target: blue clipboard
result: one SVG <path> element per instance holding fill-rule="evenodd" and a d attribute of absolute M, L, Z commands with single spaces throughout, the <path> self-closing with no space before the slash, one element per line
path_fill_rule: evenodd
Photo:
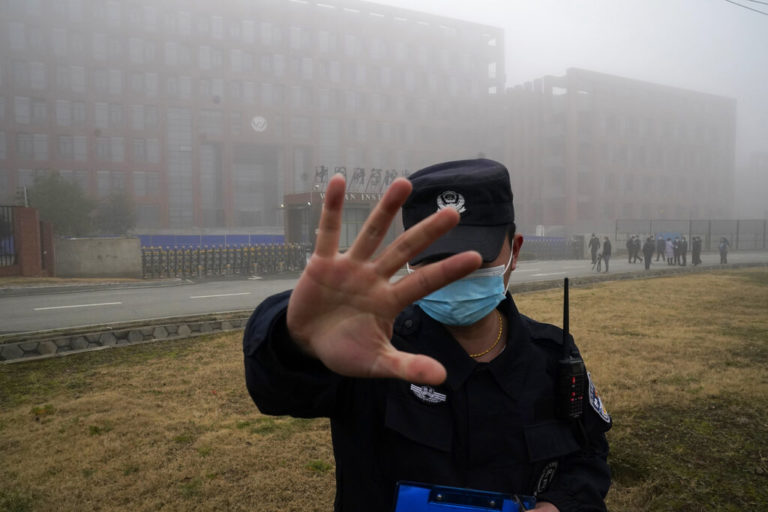
<path fill-rule="evenodd" d="M 396 495 L 394 512 L 477 512 L 488 511 L 511 512 L 521 512 L 534 508 L 536 501 L 533 496 L 520 496 L 472 489 L 443 486 L 436 486 L 416 482 L 402 481 L 397 483 Z"/>

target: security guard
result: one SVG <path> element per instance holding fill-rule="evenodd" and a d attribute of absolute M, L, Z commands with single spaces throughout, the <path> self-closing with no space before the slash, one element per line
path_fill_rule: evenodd
<path fill-rule="evenodd" d="M 612 422 L 590 378 L 585 383 L 586 398 L 578 421 L 558 416 L 559 364 L 564 349 L 561 329 L 535 321 L 520 314 L 507 290 L 510 271 L 514 270 L 524 238 L 515 232 L 512 196 L 507 169 L 495 161 L 480 159 L 439 164 L 394 181 L 372 213 L 351 248 L 340 254 L 337 249 L 345 184 L 342 176 L 333 176 L 328 185 L 314 253 L 294 290 L 268 298 L 254 312 L 243 335 L 247 389 L 262 413 L 303 417 L 330 417 L 336 466 L 336 511 L 391 512 L 397 482 L 404 480 L 509 493 L 537 495 L 536 511 L 602 511 L 610 482 L 605 434 Z M 406 232 L 373 257 L 401 205 Z M 396 281 L 390 278 L 407 262 L 410 274 Z M 569 337 L 573 356 L 579 356 Z"/>

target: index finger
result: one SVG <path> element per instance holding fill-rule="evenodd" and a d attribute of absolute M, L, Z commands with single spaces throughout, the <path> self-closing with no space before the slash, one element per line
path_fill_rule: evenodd
<path fill-rule="evenodd" d="M 345 189 L 346 187 L 344 178 L 341 174 L 336 174 L 330 179 L 326 189 L 326 193 L 319 222 L 314 254 L 323 257 L 331 257 L 335 255 L 338 250 L 339 242 Z"/>

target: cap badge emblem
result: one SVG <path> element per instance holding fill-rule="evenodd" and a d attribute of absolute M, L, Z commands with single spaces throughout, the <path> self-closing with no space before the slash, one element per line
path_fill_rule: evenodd
<path fill-rule="evenodd" d="M 453 208 L 460 214 L 465 212 L 466 208 L 464 207 L 465 201 L 463 195 L 453 191 L 444 191 L 438 196 L 437 201 L 438 211 L 447 208 Z"/>

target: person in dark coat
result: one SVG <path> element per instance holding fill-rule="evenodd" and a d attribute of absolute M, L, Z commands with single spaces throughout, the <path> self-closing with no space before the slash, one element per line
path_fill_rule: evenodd
<path fill-rule="evenodd" d="M 605 265 L 605 271 L 603 272 L 608 272 L 609 265 L 609 261 L 611 256 L 612 250 L 612 246 L 608 236 L 604 236 L 604 239 L 602 249 L 602 259 Z"/>
<path fill-rule="evenodd" d="M 631 235 L 627 240 L 625 245 L 627 250 L 628 259 L 628 263 L 632 263 L 632 261 L 634 250 L 634 235 Z"/>
<path fill-rule="evenodd" d="M 592 265 L 595 265 L 597 260 L 597 254 L 600 248 L 600 242 L 598 237 L 593 232 L 589 241 L 588 246 L 590 250 L 591 255 Z"/>
<path fill-rule="evenodd" d="M 675 237 L 673 241 L 673 264 L 675 265 L 679 265 L 680 259 L 680 239 L 679 237 Z"/>
<path fill-rule="evenodd" d="M 687 261 L 688 243 L 685 236 L 682 236 L 679 246 L 680 258 L 680 266 L 687 266 Z"/>
<path fill-rule="evenodd" d="M 692 240 L 692 264 L 695 266 L 701 264 L 702 261 L 700 257 L 701 253 L 702 245 L 702 239 L 698 236 L 694 236 Z"/>
<path fill-rule="evenodd" d="M 653 240 L 652 236 L 648 236 L 642 248 L 644 257 L 645 269 L 649 271 L 650 267 L 652 258 L 656 245 Z"/>
<path fill-rule="evenodd" d="M 665 252 L 666 254 L 666 243 L 662 235 L 658 235 L 656 242 L 656 261 L 660 260 L 665 261 L 666 259 Z"/>
<path fill-rule="evenodd" d="M 721 237 L 720 243 L 719 243 L 718 247 L 720 255 L 720 264 L 727 264 L 727 256 L 730 245 L 729 240 L 725 237 Z"/>
<path fill-rule="evenodd" d="M 399 481 L 536 496 L 538 512 L 606 511 L 604 499 L 610 485 L 606 433 L 612 422 L 588 374 L 584 374 L 584 400 L 579 421 L 568 420 L 557 402 L 568 408 L 570 393 L 562 394 L 560 360 L 566 350 L 575 357 L 579 352 L 560 328 L 532 320 L 519 312 L 508 290 L 510 273 L 515 270 L 524 238 L 516 230 L 508 170 L 496 161 L 481 159 L 436 164 L 393 182 L 365 222 L 351 248 L 338 251 L 346 183 L 338 174 L 328 181 L 314 252 L 294 289 L 269 297 L 256 308 L 243 335 L 245 383 L 252 398 L 263 414 L 329 418 L 336 469 L 335 512 L 392 512 Z M 401 208 L 404 232 L 383 249 L 379 247 Z M 403 266 L 410 272 L 400 280 L 391 278 Z"/>

